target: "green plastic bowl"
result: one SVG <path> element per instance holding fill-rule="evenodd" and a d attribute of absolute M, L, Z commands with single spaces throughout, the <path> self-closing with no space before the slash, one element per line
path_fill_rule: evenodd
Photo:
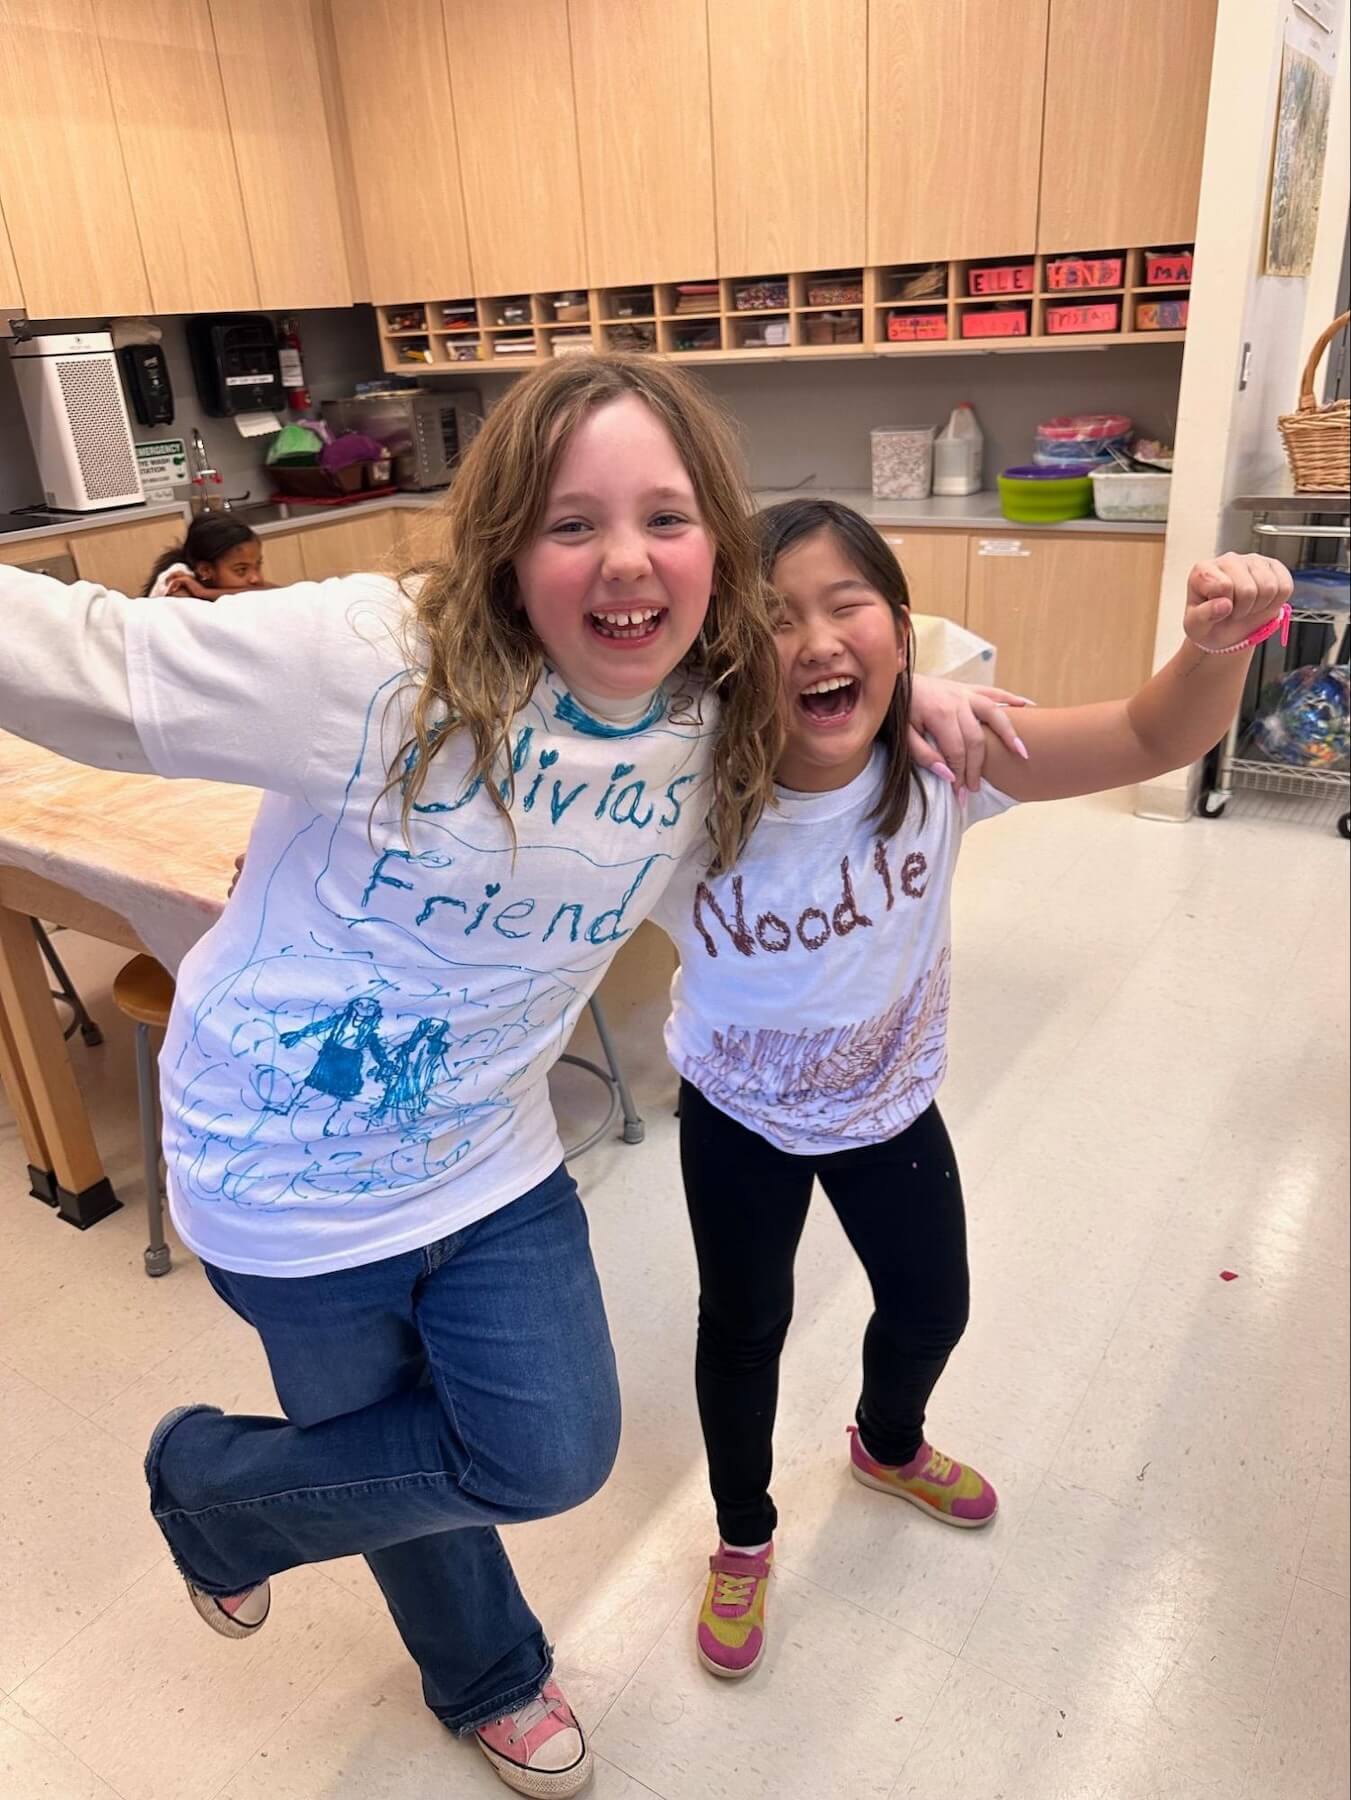
<path fill-rule="evenodd" d="M 1064 468 L 1047 468 L 1029 465 L 1011 468 L 998 476 L 998 485 L 1002 513 L 1011 521 L 1030 524 L 1048 524 L 1091 516 L 1093 509 L 1092 483 L 1087 473 L 1075 468 L 1068 474 Z"/>

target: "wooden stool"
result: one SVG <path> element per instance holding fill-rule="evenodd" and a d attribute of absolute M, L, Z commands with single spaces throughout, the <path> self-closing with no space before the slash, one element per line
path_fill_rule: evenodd
<path fill-rule="evenodd" d="M 147 1276 L 158 1277 L 170 1272 L 171 1254 L 165 1239 L 159 1165 L 159 1139 L 156 1073 L 150 1047 L 151 1030 L 163 1031 L 168 1021 L 175 990 L 172 976 L 149 955 L 138 955 L 121 970 L 113 982 L 113 999 L 119 1010 L 135 1022 L 135 1048 L 142 1147 L 146 1183 L 149 1242 L 144 1258 Z"/>

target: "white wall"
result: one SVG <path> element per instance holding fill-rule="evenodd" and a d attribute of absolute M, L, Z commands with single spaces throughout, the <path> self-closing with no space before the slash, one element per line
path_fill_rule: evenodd
<path fill-rule="evenodd" d="M 1111 411 L 1131 416 L 1145 435 L 1173 441 L 1183 346 L 1167 343 L 1092 350 L 1003 353 L 956 352 L 951 355 L 709 365 L 696 365 L 693 372 L 723 404 L 737 423 L 753 486 L 871 489 L 870 433 L 873 428 L 910 424 L 942 426 L 956 403 L 972 401 L 985 434 L 985 486 L 992 489 L 1002 468 L 1032 460 L 1036 423 L 1061 413 Z M 498 402 L 515 377 L 500 371 L 478 382 L 487 409 Z"/>
<path fill-rule="evenodd" d="M 1306 346 L 1333 315 L 1347 216 L 1348 178 L 1345 147 L 1346 59 L 1337 55 L 1347 31 L 1347 0 L 1341 0 L 1334 32 L 1324 32 L 1290 0 L 1219 0 L 1198 222 L 1196 264 L 1178 410 L 1178 433 L 1156 645 L 1156 668 L 1176 650 L 1186 576 L 1192 565 L 1226 548 L 1248 548 L 1248 517 L 1232 508 L 1233 498 L 1283 479 L 1285 466 L 1276 418 L 1294 407 Z M 1283 47 L 1287 40 L 1337 73 L 1314 273 L 1307 280 L 1262 275 L 1267 199 Z M 1189 817 L 1197 772 L 1179 771 L 1141 789 L 1139 807 L 1146 816 L 1173 819 Z M 1244 344 L 1252 345 L 1247 388 L 1238 387 Z"/>

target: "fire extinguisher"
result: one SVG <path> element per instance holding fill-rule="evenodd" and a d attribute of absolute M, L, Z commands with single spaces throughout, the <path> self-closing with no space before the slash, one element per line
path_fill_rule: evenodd
<path fill-rule="evenodd" d="M 312 398 L 305 381 L 301 357 L 301 340 L 294 318 L 286 317 L 281 320 L 278 342 L 281 381 L 287 391 L 289 408 L 292 412 L 305 413 L 311 409 Z"/>

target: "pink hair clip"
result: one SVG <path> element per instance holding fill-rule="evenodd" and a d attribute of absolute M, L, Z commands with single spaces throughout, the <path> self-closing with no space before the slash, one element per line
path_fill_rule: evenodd
<path fill-rule="evenodd" d="M 1282 648 L 1288 646 L 1293 609 L 1290 603 L 1286 601 L 1272 619 L 1236 644 L 1216 649 L 1200 644 L 1195 646 L 1207 654 L 1219 655 L 1236 653 L 1259 646 L 1280 630 Z"/>

